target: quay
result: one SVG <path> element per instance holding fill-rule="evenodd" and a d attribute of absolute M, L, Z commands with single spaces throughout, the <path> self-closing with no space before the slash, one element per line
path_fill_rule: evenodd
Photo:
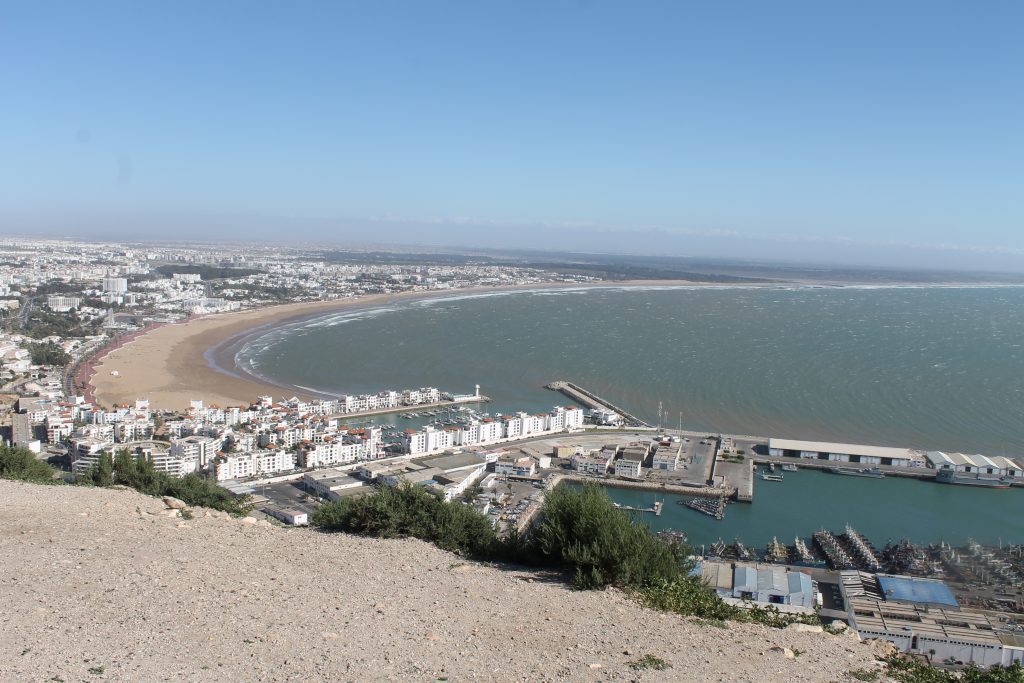
<path fill-rule="evenodd" d="M 800 469 L 807 469 L 830 470 L 836 467 L 852 467 L 862 466 L 857 463 L 853 463 L 837 461 L 817 460 L 782 456 L 767 456 L 757 455 L 752 460 L 753 464 L 759 465 L 772 463 L 776 465 L 789 463 L 795 465 Z M 871 465 L 876 467 L 886 476 L 912 478 L 926 480 L 935 480 L 937 472 L 933 469 L 922 467 L 911 468 L 889 465 Z"/>
<path fill-rule="evenodd" d="M 578 484 L 595 483 L 605 487 L 665 493 L 704 498 L 717 498 L 734 496 L 737 492 L 731 487 L 722 488 L 707 486 L 689 486 L 662 482 L 642 481 L 632 481 L 620 479 L 582 476 L 577 474 L 560 473 L 549 478 L 546 488 L 550 491 L 565 481 Z"/>
<path fill-rule="evenodd" d="M 545 387 L 551 390 L 558 391 L 589 408 L 614 412 L 623 417 L 626 427 L 643 427 L 648 428 L 653 426 L 643 420 L 570 381 L 559 380 L 550 383 Z"/>
<path fill-rule="evenodd" d="M 654 513 L 656 517 L 661 515 L 664 505 L 663 501 L 656 501 L 651 508 L 643 508 L 635 506 L 625 505 L 616 503 L 615 505 L 616 509 L 649 513 Z"/>

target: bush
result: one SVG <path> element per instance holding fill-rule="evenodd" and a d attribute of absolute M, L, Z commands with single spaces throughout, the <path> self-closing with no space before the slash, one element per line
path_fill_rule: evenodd
<path fill-rule="evenodd" d="M 721 600 L 718 595 L 703 583 L 699 577 L 687 576 L 674 581 L 655 581 L 637 589 L 636 594 L 640 601 L 652 608 L 711 620 L 726 620 L 757 623 L 774 628 L 783 628 L 794 623 L 805 623 L 817 625 L 820 621 L 816 614 L 783 614 L 773 605 L 744 608 L 728 604 Z"/>
<path fill-rule="evenodd" d="M 178 479 L 156 470 L 151 461 L 144 457 L 137 458 L 123 448 L 112 460 L 105 452 L 91 472 L 78 478 L 78 484 L 102 486 L 117 484 L 127 486 L 147 495 L 156 496 L 173 496 L 192 506 L 208 507 L 237 515 L 244 514 L 251 508 L 249 497 L 237 497 L 212 481 L 191 473 Z"/>
<path fill-rule="evenodd" d="M 0 446 L 0 478 L 42 483 L 54 483 L 55 470 L 45 462 L 37 459 L 33 453 L 26 448 L 9 446 Z"/>
<path fill-rule="evenodd" d="M 685 559 L 690 551 L 685 545 L 667 542 L 657 537 L 645 526 L 635 524 L 625 512 L 616 508 L 604 489 L 596 484 L 587 484 L 580 488 L 560 487 L 548 495 L 542 510 L 542 519 L 529 538 L 527 548 L 533 560 L 547 566 L 561 567 L 573 571 L 575 587 L 589 589 L 613 585 L 621 587 L 638 587 L 656 581 L 674 581 L 685 576 L 691 566 Z"/>
<path fill-rule="evenodd" d="M 902 683 L 1024 683 L 1024 668 L 1018 661 L 1006 667 L 997 665 L 987 669 L 982 669 L 972 665 L 959 673 L 949 672 L 931 667 L 918 660 L 907 659 L 899 655 L 893 655 L 885 660 L 888 666 L 887 674 L 891 678 Z"/>
<path fill-rule="evenodd" d="M 500 541 L 491 523 L 485 516 L 466 506 L 449 502 L 421 487 L 404 483 L 396 487 L 381 486 L 371 495 L 343 498 L 321 505 L 311 520 L 313 525 L 322 529 L 385 538 L 413 537 L 433 543 L 441 548 L 470 558 L 486 560 L 498 559 L 505 556 L 505 544 Z"/>

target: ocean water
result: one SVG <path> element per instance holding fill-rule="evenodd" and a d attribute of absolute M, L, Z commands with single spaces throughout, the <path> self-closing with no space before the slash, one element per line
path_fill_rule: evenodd
<path fill-rule="evenodd" d="M 914 479 L 890 477 L 874 479 L 835 475 L 815 470 L 803 470 L 796 472 L 783 472 L 783 482 L 755 481 L 754 503 L 728 504 L 724 520 L 717 520 L 676 503 L 682 497 L 643 491 L 607 489 L 612 499 L 625 505 L 648 508 L 657 500 L 664 500 L 663 514 L 636 513 L 638 520 L 656 530 L 673 529 L 686 531 L 690 543 L 696 546 L 709 545 L 720 539 L 728 543 L 740 537 L 749 547 L 763 549 L 775 536 L 786 545 L 793 545 L 796 535 L 808 541 L 815 531 L 825 529 L 841 534 L 848 523 L 872 541 L 879 550 L 888 542 L 906 538 L 918 544 L 945 542 L 962 546 L 969 538 L 992 546 L 1001 543 L 1024 543 L 1024 517 L 1019 513 L 1024 504 L 1024 493 L 1021 489 L 999 490 L 952 486 Z"/>
<path fill-rule="evenodd" d="M 334 314 L 278 328 L 250 339 L 235 360 L 246 370 L 284 384 L 341 394 L 424 386 L 469 393 L 477 382 L 493 400 L 488 411 L 542 410 L 567 399 L 542 387 L 554 379 L 570 379 L 655 423 L 661 401 L 665 423 L 714 432 L 829 440 L 1017 456 L 1024 454 L 1024 288 L 705 288 L 687 287 L 562 290 L 439 299 Z M 803 471 L 785 474 L 784 483 L 755 481 L 755 503 L 730 505 L 725 520 L 719 522 L 678 505 L 668 495 L 663 516 L 642 515 L 651 526 L 686 530 L 695 545 L 741 537 L 749 545 L 763 547 L 774 535 L 787 544 L 822 527 L 841 532 L 848 522 L 880 546 L 890 539 L 909 538 L 917 542 L 1024 542 L 1024 490 L 981 490 L 894 478 L 876 480 Z M 609 494 L 621 503 L 650 505 L 655 494 L 612 489 Z"/>
<path fill-rule="evenodd" d="M 544 409 L 566 400 L 542 387 L 554 379 L 569 379 L 654 422 L 661 402 L 665 424 L 718 432 L 843 441 L 991 454 L 1024 455 L 1024 288 L 776 288 L 684 287 L 558 290 L 452 297 L 329 315 L 274 330 L 249 341 L 236 358 L 243 368 L 277 382 L 326 392 L 359 393 L 424 385 L 468 393 L 477 382 L 494 401 L 489 410 Z"/>

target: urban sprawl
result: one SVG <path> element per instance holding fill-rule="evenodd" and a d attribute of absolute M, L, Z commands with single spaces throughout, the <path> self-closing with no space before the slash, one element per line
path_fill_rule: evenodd
<path fill-rule="evenodd" d="M 193 316 L 282 303 L 353 298 L 367 294 L 593 280 L 575 275 L 491 263 L 391 264 L 320 250 L 71 243 L 62 241 L 9 240 L 0 244 L 0 364 L 6 440 L 63 466 L 69 478 L 92 470 L 104 455 L 125 450 L 171 476 L 199 475 L 213 479 L 234 493 L 253 496 L 259 510 L 288 524 L 302 524 L 321 501 L 366 493 L 373 486 L 419 485 L 479 510 L 499 528 L 526 528 L 547 492 L 564 482 L 596 481 L 608 486 L 655 491 L 663 499 L 630 515 L 661 514 L 667 495 L 699 513 L 722 519 L 731 505 L 753 503 L 755 480 L 770 486 L 794 469 L 812 468 L 868 480 L 890 476 L 917 477 L 955 486 L 1009 488 L 1024 485 L 1024 463 L 1017 458 L 830 443 L 692 433 L 642 424 L 573 384 L 555 384 L 575 402 L 539 413 L 488 414 L 479 388 L 462 395 L 428 387 L 313 400 L 262 396 L 244 406 L 210 406 L 200 396 L 184 411 L 155 410 L 144 397 L 129 405 L 100 406 L 82 369 L 104 350 L 155 324 L 177 322 Z M 905 541 L 879 549 L 850 526 L 788 543 L 775 539 L 763 551 L 747 548 L 739 539 L 705 548 L 695 571 L 725 600 L 741 605 L 769 604 L 788 612 L 817 611 L 824 619 L 844 621 L 865 637 L 886 640 L 900 651 L 928 656 L 933 663 L 992 665 L 1024 660 L 1024 545 L 917 546 Z M 430 423 L 404 429 L 387 421 L 412 414 Z"/>

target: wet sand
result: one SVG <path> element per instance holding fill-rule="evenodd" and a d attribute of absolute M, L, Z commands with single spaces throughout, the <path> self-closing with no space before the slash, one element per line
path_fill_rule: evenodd
<path fill-rule="evenodd" d="M 136 399 L 149 399 L 152 409 L 187 410 L 190 400 L 202 399 L 207 405 L 247 405 L 259 396 L 314 398 L 310 393 L 271 384 L 247 375 L 235 366 L 234 357 L 240 347 L 250 338 L 274 326 L 344 310 L 354 310 L 398 302 L 491 292 L 568 287 L 675 286 L 716 286 L 721 284 L 661 280 L 593 283 L 552 283 L 377 295 L 321 302 L 287 304 L 237 312 L 210 315 L 155 328 L 107 354 L 96 363 L 96 371 L 91 381 L 99 405 L 133 404 Z"/>

